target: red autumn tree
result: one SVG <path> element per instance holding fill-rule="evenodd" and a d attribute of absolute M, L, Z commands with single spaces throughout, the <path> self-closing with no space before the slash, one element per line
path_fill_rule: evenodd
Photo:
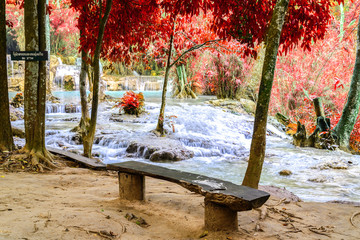
<path fill-rule="evenodd" d="M 74 9 L 69 7 L 69 1 L 60 1 L 59 4 L 50 4 L 51 10 L 50 18 L 51 34 L 52 37 L 51 42 L 51 47 L 52 53 L 60 54 L 65 55 L 69 55 L 74 52 L 78 45 L 77 43 L 79 36 L 78 37 L 79 32 L 77 28 L 77 13 Z"/>
<path fill-rule="evenodd" d="M 154 51 L 159 55 L 166 55 L 166 60 L 165 77 L 163 86 L 162 99 L 157 126 L 155 130 L 160 135 L 164 135 L 164 115 L 165 111 L 167 87 L 170 71 L 173 66 L 176 66 L 176 72 L 178 79 L 177 85 L 175 88 L 174 97 L 183 98 L 189 96 L 196 99 L 196 94 L 192 91 L 191 82 L 187 81 L 187 76 L 184 64 L 186 59 L 190 56 L 194 56 L 195 50 L 208 47 L 214 47 L 214 44 L 223 44 L 224 41 L 219 38 L 211 29 L 211 22 L 212 16 L 209 10 L 211 6 L 209 1 L 200 0 L 194 1 L 162 0 L 160 4 L 163 13 L 160 28 L 158 32 L 159 40 L 154 43 L 155 47 Z"/>
<path fill-rule="evenodd" d="M 220 37 L 228 39 L 236 39 L 247 46 L 244 54 L 256 56 L 256 51 L 255 46 L 264 41 L 267 47 L 266 51 L 255 116 L 254 129 L 248 166 L 243 182 L 243 184 L 251 187 L 257 188 L 259 182 L 265 155 L 266 137 L 266 129 L 267 117 L 274 73 L 276 62 L 276 56 L 279 48 L 280 53 L 285 54 L 297 45 L 299 45 L 304 49 L 310 50 L 312 43 L 324 37 L 329 22 L 331 18 L 330 9 L 332 1 L 328 0 L 293 0 L 289 1 L 277 0 L 259 1 L 245 0 L 243 1 L 231 0 L 225 1 L 212 1 L 211 3 L 214 14 L 214 20 L 213 29 Z M 275 3 L 278 3 L 278 9 L 277 16 L 274 15 Z M 271 31 L 270 19 L 273 18 L 273 30 Z M 276 38 L 279 33 L 279 39 Z M 343 2 L 342 0 L 336 2 Z"/>
<path fill-rule="evenodd" d="M 71 6 L 79 12 L 78 27 L 80 30 L 80 47 L 82 54 L 82 73 L 80 77 L 81 82 L 80 86 L 84 86 L 84 70 L 86 70 L 86 62 L 91 61 L 92 70 L 94 73 L 92 79 L 92 103 L 91 120 L 87 116 L 86 95 L 84 87 L 81 88 L 82 109 L 81 130 L 84 146 L 84 155 L 91 157 L 92 146 L 96 128 L 97 114 L 99 95 L 99 61 L 100 57 L 106 58 L 110 60 L 120 60 L 129 61 L 131 52 L 136 51 L 144 51 L 152 36 L 154 31 L 152 26 L 155 26 L 158 19 L 158 6 L 156 1 L 134 0 L 130 1 L 120 0 L 107 0 L 105 6 L 103 6 L 103 1 L 96 2 L 92 1 L 79 1 L 71 0 Z M 88 53 L 91 58 L 85 58 Z M 103 15 L 105 7 L 106 9 Z"/>

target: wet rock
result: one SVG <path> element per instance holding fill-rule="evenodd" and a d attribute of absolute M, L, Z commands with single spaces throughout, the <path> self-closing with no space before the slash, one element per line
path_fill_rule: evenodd
<path fill-rule="evenodd" d="M 337 160 L 339 161 L 328 162 L 322 163 L 316 166 L 315 168 L 317 168 L 321 170 L 330 169 L 348 169 L 348 168 L 350 164 L 346 161 L 342 160 Z"/>
<path fill-rule="evenodd" d="M 324 176 L 316 176 L 318 177 L 308 179 L 308 181 L 313 182 L 319 183 L 323 183 L 327 181 L 327 178 Z"/>
<path fill-rule="evenodd" d="M 25 134 L 24 130 L 18 128 L 12 127 L 12 132 L 13 136 L 15 136 L 21 138 L 25 138 Z"/>
<path fill-rule="evenodd" d="M 115 122 L 124 122 L 124 121 L 121 115 L 119 114 L 112 114 L 109 120 Z"/>
<path fill-rule="evenodd" d="M 288 176 L 292 174 L 293 173 L 289 170 L 282 170 L 278 173 L 282 176 Z"/>
<path fill-rule="evenodd" d="M 119 99 L 114 97 L 113 97 L 109 95 L 105 94 L 104 96 L 104 100 L 111 101 L 116 101 Z"/>
<path fill-rule="evenodd" d="M 132 142 L 127 147 L 126 151 L 129 155 L 127 156 L 138 157 L 142 157 L 146 159 L 150 159 L 152 161 L 178 161 L 188 159 L 193 157 L 194 155 L 193 151 L 187 149 L 178 141 L 174 139 L 148 136 Z"/>
<path fill-rule="evenodd" d="M 13 77 L 9 76 L 9 83 L 10 81 L 9 88 L 10 90 L 20 92 L 24 91 L 24 78 L 23 74 L 21 74 Z"/>
<path fill-rule="evenodd" d="M 157 147 L 136 142 L 133 142 L 127 147 L 126 152 L 131 154 L 136 157 L 144 157 L 145 159 L 149 159 L 152 154 L 157 151 L 160 150 L 160 147 Z"/>
<path fill-rule="evenodd" d="M 117 113 L 113 113 L 109 119 L 111 121 L 116 122 L 120 122 L 137 123 L 146 123 L 147 121 L 146 116 L 148 115 L 142 114 L 144 113 L 137 115 L 139 116 L 134 115 L 124 114 Z"/>
<path fill-rule="evenodd" d="M 231 100 L 229 99 L 218 99 L 216 100 L 212 100 L 208 101 L 209 104 L 227 109 L 235 113 L 244 114 L 248 113 L 249 114 L 253 114 L 255 113 L 256 103 L 248 99 Z"/>
<path fill-rule="evenodd" d="M 22 120 L 24 118 L 24 114 L 22 110 L 17 109 L 10 105 L 10 120 L 13 121 Z"/>
<path fill-rule="evenodd" d="M 193 157 L 194 155 L 195 154 L 191 151 L 182 149 L 163 149 L 165 150 L 160 150 L 155 152 L 152 154 L 151 155 L 149 159 L 154 162 L 165 161 L 179 161 L 188 159 Z"/>
<path fill-rule="evenodd" d="M 72 122 L 80 121 L 79 120 L 79 118 L 77 117 L 73 117 L 69 118 L 64 118 L 63 121 Z"/>
<path fill-rule="evenodd" d="M 84 142 L 82 142 L 82 138 L 80 134 L 75 134 L 77 135 L 72 136 L 71 140 L 74 144 L 79 145 L 80 145 Z"/>
<path fill-rule="evenodd" d="M 77 111 L 77 107 L 76 105 L 68 104 L 66 105 L 65 106 L 65 113 L 76 113 Z"/>
<path fill-rule="evenodd" d="M 241 106 L 246 112 L 250 114 L 254 114 L 255 112 L 256 107 L 256 103 L 248 99 L 240 99 L 239 101 L 241 105 Z"/>
<path fill-rule="evenodd" d="M 64 90 L 67 91 L 72 91 L 76 89 L 75 81 L 74 76 L 70 75 L 65 75 L 64 78 Z"/>
<path fill-rule="evenodd" d="M 60 98 L 54 96 L 54 95 L 51 94 L 46 96 L 47 100 L 48 101 L 52 103 L 60 103 Z"/>
<path fill-rule="evenodd" d="M 206 103 L 208 103 L 214 106 L 219 107 L 230 110 L 231 112 L 236 113 L 242 114 L 246 114 L 246 112 L 242 107 L 241 103 L 240 102 L 236 100 L 222 99 L 218 99 L 216 100 L 210 100 Z"/>
<path fill-rule="evenodd" d="M 54 135 L 59 134 L 60 131 L 56 130 L 47 130 L 45 134 L 46 136 L 50 136 Z"/>

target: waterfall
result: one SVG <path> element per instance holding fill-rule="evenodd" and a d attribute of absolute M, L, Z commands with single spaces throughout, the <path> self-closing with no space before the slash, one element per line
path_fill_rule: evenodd
<path fill-rule="evenodd" d="M 57 86 L 58 90 L 79 90 L 79 79 L 81 67 L 79 67 L 81 66 L 61 64 L 57 66 L 56 73 L 54 79 L 54 85 Z M 71 89 L 67 89 L 65 88 L 70 86 L 65 86 L 65 77 L 68 77 L 73 79 L 73 88 Z M 59 58 L 59 62 L 61 63 L 61 61 Z"/>
<path fill-rule="evenodd" d="M 62 61 L 60 57 L 57 58 L 57 59 L 59 63 L 59 65 L 63 65 Z"/>
<path fill-rule="evenodd" d="M 56 103 L 47 103 L 46 106 L 46 114 L 69 113 L 81 113 L 81 106 L 76 104 L 72 104 Z"/>

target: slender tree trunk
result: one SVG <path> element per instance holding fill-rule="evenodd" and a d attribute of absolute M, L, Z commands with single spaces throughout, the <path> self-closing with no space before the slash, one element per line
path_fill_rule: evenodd
<path fill-rule="evenodd" d="M 259 96 L 256 109 L 253 134 L 248 165 L 243 182 L 243 185 L 249 186 L 257 189 L 261 174 L 265 155 L 266 139 L 266 130 L 268 110 L 276 63 L 281 33 L 289 2 L 289 0 L 277 0 L 272 17 L 266 39 L 266 47 L 265 60 L 263 65 L 261 83 L 260 82 Z"/>
<path fill-rule="evenodd" d="M 97 117 L 98 108 L 99 94 L 100 70 L 99 62 L 103 38 L 106 24 L 111 10 L 112 4 L 112 0 L 106 0 L 106 6 L 105 13 L 103 18 L 100 13 L 98 40 L 97 41 L 92 64 L 93 72 L 93 92 L 92 101 L 91 118 L 88 132 L 84 138 L 83 136 L 84 156 L 91 157 L 92 155 L 92 148 L 96 129 Z"/>
<path fill-rule="evenodd" d="M 356 60 L 353 72 L 350 88 L 348 94 L 347 101 L 345 105 L 340 119 L 334 130 L 338 138 L 338 143 L 341 149 L 346 150 L 350 148 L 349 145 L 350 136 L 356 122 L 358 116 L 360 104 L 360 16 L 359 18 L 357 34 L 357 41 Z"/>
<path fill-rule="evenodd" d="M 173 46 L 174 35 L 172 34 L 170 39 L 170 43 L 168 57 L 167 63 L 165 71 L 165 75 L 162 94 L 162 99 L 159 117 L 158 116 L 158 121 L 156 129 L 156 131 L 163 135 L 165 134 L 164 129 L 164 115 L 166 102 L 166 98 L 168 81 L 170 70 L 171 59 Z"/>
<path fill-rule="evenodd" d="M 46 68 L 46 61 L 33 61 L 35 62 L 25 61 L 25 89 L 24 93 L 25 97 L 25 101 L 24 105 L 25 109 L 25 134 L 26 142 L 24 150 L 30 154 L 32 158 L 30 163 L 39 170 L 42 170 L 42 162 L 48 167 L 55 167 L 51 156 L 45 147 L 45 113 L 46 91 L 46 77 L 47 73 Z M 26 51 L 46 51 L 46 36 L 45 32 L 46 16 L 46 0 L 26 0 L 24 5 L 25 25 L 25 47 Z"/>
<path fill-rule="evenodd" d="M 88 63 L 87 65 L 88 57 L 87 53 L 83 50 L 81 52 L 81 58 L 82 60 L 81 65 L 80 80 L 79 78 L 80 85 L 80 89 L 81 107 L 82 119 L 84 119 L 89 118 L 89 114 L 87 101 L 86 86 L 86 81 L 88 69 Z"/>
<path fill-rule="evenodd" d="M 83 50 L 81 51 L 81 55 L 82 63 L 81 61 L 80 83 L 80 88 L 81 108 L 81 118 L 79 126 L 79 131 L 82 137 L 82 139 L 86 138 L 87 133 L 88 135 L 88 130 L 90 122 L 88 106 L 87 100 L 86 87 L 86 81 L 88 70 L 88 54 Z M 83 144 L 84 149 L 88 151 L 91 147 L 88 142 L 84 141 Z"/>
<path fill-rule="evenodd" d="M 14 149 L 14 144 L 12 135 L 12 131 L 10 119 L 9 105 L 8 88 L 7 64 L 6 41 L 6 23 L 5 4 L 5 0 L 0 1 L 0 19 L 1 17 L 0 24 L 0 112 L 1 110 L 0 118 L 0 122 L 1 126 L 0 131 L 0 151 L 10 151 Z"/>
<path fill-rule="evenodd" d="M 191 86 L 188 82 L 187 77 L 185 66 L 186 65 L 182 64 L 178 66 L 177 65 L 176 70 L 178 79 L 177 88 L 175 92 L 174 93 L 174 97 L 177 98 L 181 99 L 189 97 L 196 99 L 197 98 L 196 94 L 192 91 Z"/>

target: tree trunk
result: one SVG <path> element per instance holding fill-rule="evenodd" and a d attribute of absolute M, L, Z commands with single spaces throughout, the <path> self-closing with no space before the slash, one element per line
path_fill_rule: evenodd
<path fill-rule="evenodd" d="M 26 143 L 23 150 L 31 155 L 31 165 L 36 169 L 42 171 L 44 162 L 46 167 L 55 167 L 52 161 L 52 157 L 45 147 L 45 112 L 46 90 L 46 77 L 47 73 L 46 68 L 46 61 L 33 61 L 35 62 L 25 61 L 25 88 L 24 92 L 25 102 L 24 106 L 25 110 L 25 133 Z M 46 15 L 46 0 L 26 0 L 24 5 L 25 33 L 25 51 L 46 51 L 46 37 L 45 33 Z"/>
<path fill-rule="evenodd" d="M 89 114 L 87 101 L 86 86 L 86 82 L 88 69 L 88 65 L 87 60 L 88 62 L 88 57 L 87 53 L 83 50 L 81 52 L 81 68 L 79 80 L 80 85 L 80 89 L 81 107 L 81 118 L 85 120 L 89 118 Z"/>
<path fill-rule="evenodd" d="M 162 94 L 162 99 L 159 117 L 158 116 L 158 121 L 157 126 L 155 131 L 159 132 L 161 136 L 165 134 L 164 129 L 164 114 L 165 110 L 166 98 L 167 89 L 168 81 L 170 70 L 171 59 L 173 46 L 174 34 L 172 34 L 170 40 L 169 50 L 167 63 L 165 71 L 165 75 Z"/>
<path fill-rule="evenodd" d="M 112 0 L 106 0 L 106 6 L 105 13 L 103 18 L 100 13 L 98 38 L 97 41 L 92 64 L 93 72 L 93 92 L 92 101 L 91 118 L 90 123 L 87 134 L 83 138 L 84 156 L 88 157 L 92 157 L 92 148 L 95 134 L 97 119 L 98 106 L 99 98 L 99 92 L 100 72 L 100 68 L 99 63 L 102 44 L 105 28 L 110 12 L 112 5 Z"/>
<path fill-rule="evenodd" d="M 266 39 L 266 49 L 265 58 L 262 71 L 262 76 L 259 91 L 259 96 L 256 109 L 254 127 L 251 145 L 250 154 L 248 165 L 242 185 L 252 187 L 257 189 L 261 174 L 265 155 L 266 141 L 266 130 L 268 110 L 276 63 L 281 33 L 284 20 L 287 11 L 289 0 L 277 0 L 273 13 Z"/>
<path fill-rule="evenodd" d="M 2 0 L 0 4 L 0 19 L 1 17 L 0 24 L 0 112 L 1 110 L 0 118 L 0 122 L 1 126 L 0 131 L 0 151 L 10 151 L 14 149 L 14 144 L 12 135 L 12 131 L 10 119 L 9 105 L 8 88 L 7 64 L 6 45 L 6 21 L 5 6 L 5 2 L 6 1 Z"/>
<path fill-rule="evenodd" d="M 346 150 L 350 148 L 349 144 L 350 136 L 356 122 L 359 110 L 360 102 L 360 21 L 358 23 L 357 36 L 357 41 L 356 60 L 353 72 L 350 88 L 348 94 L 347 101 L 343 110 L 342 115 L 338 123 L 334 129 L 338 138 L 337 140 L 340 148 Z M 359 15 L 359 21 L 360 17 Z"/>
<path fill-rule="evenodd" d="M 79 78 L 80 86 L 81 110 L 81 119 L 80 121 L 78 130 L 81 135 L 82 139 L 85 139 L 88 133 L 90 122 L 89 114 L 87 97 L 86 90 L 86 81 L 88 70 L 88 55 L 83 49 L 81 52 L 81 58 L 82 60 L 81 65 L 80 80 Z M 89 149 L 91 149 L 91 143 L 83 140 L 83 144 L 84 152 L 89 152 Z M 90 77 L 89 80 L 90 82 Z"/>
<path fill-rule="evenodd" d="M 186 65 L 182 64 L 178 66 L 177 65 L 176 69 L 178 80 L 177 88 L 174 94 L 174 97 L 177 98 L 182 99 L 190 97 L 195 99 L 197 98 L 196 94 L 192 91 L 190 83 L 188 83 L 185 66 Z"/>

